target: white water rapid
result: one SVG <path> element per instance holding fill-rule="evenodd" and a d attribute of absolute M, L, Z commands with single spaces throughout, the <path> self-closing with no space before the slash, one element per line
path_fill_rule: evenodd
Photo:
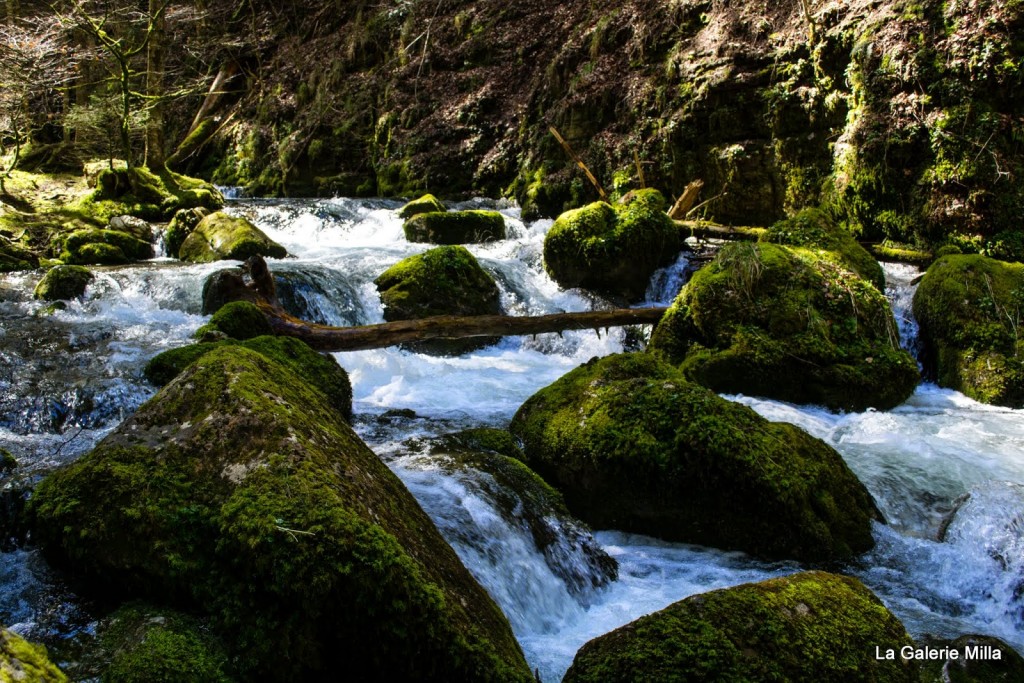
<path fill-rule="evenodd" d="M 560 680 L 578 648 L 590 639 L 692 594 L 800 570 L 797 564 L 758 562 L 743 555 L 600 530 L 596 541 L 619 562 L 618 579 L 595 589 L 583 532 L 568 525 L 546 554 L 538 550 L 528 527 L 502 513 L 493 479 L 471 473 L 451 474 L 434 461 L 410 455 L 409 441 L 477 426 L 504 426 L 527 397 L 593 356 L 618 352 L 641 335 L 620 330 L 514 338 L 462 357 L 440 358 L 394 348 L 335 354 L 354 382 L 354 428 L 406 483 L 469 568 L 506 613 L 530 663 L 546 682 Z M 733 395 L 769 419 L 792 422 L 835 447 L 872 492 L 891 525 L 875 528 L 877 548 L 841 570 L 857 576 L 874 590 L 915 634 L 992 633 L 1024 651 L 1024 412 L 980 405 L 957 393 L 925 384 L 903 405 L 891 411 L 846 414 Z M 18 477 L 27 479 L 81 455 L 154 393 L 140 374 L 146 360 L 159 351 L 184 344 L 204 319 L 199 313 L 203 278 L 227 264 L 188 266 L 166 259 L 122 268 L 100 268 L 83 301 L 49 315 L 30 293 L 41 272 L 0 275 L 0 444 L 19 459 Z M 294 256 L 271 263 L 284 303 L 298 315 L 324 324 L 359 324 L 383 321 L 373 279 L 396 261 L 429 247 L 404 241 L 395 202 L 335 199 L 302 201 L 240 200 L 229 210 L 250 217 Z M 90 633 L 89 609 L 68 592 L 34 550 L 17 548 L 0 554 L 0 622 L 49 643 Z M 540 252 L 550 220 L 523 225 L 514 206 L 498 205 L 511 229 L 508 240 L 468 247 L 498 280 L 506 312 L 518 315 L 589 309 L 607 302 L 556 286 L 543 271 Z M 886 266 L 890 292 L 905 345 L 913 349 L 917 333 L 910 310 L 912 268 Z M 686 257 L 654 276 L 647 297 L 650 303 L 669 303 L 686 278 Z M 971 493 L 946 529 L 943 523 L 959 497 Z"/>

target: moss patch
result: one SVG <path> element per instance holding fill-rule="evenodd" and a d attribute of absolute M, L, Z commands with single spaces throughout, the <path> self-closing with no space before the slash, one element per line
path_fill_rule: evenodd
<path fill-rule="evenodd" d="M 739 549 L 764 557 L 818 560 L 848 557 L 873 547 L 869 521 L 879 517 L 870 495 L 832 448 L 792 425 L 768 422 L 746 407 L 725 400 L 686 379 L 680 371 L 649 354 L 622 354 L 588 362 L 532 396 L 515 414 L 509 430 L 523 441 L 527 464 L 563 494 L 570 510 L 593 527 L 619 529 L 727 549 Z"/>
<path fill-rule="evenodd" d="M 48 271 L 36 286 L 33 293 L 34 298 L 46 301 L 68 300 L 81 296 L 89 283 L 93 281 L 94 275 L 87 269 L 80 266 L 64 265 L 54 267 Z"/>
<path fill-rule="evenodd" d="M 408 219 L 416 215 L 424 213 L 442 213 L 447 212 L 447 208 L 433 194 L 425 194 L 419 198 L 405 204 L 398 212 L 398 216 L 403 219 Z"/>
<path fill-rule="evenodd" d="M 626 205 L 610 205 L 601 201 L 561 214 L 546 235 L 544 245 L 544 266 L 551 277 L 564 287 L 581 287 L 634 300 L 643 296 L 651 276 L 656 269 L 673 261 L 682 246 L 678 229 L 665 212 L 665 200 L 657 190 L 644 190 L 636 193 L 632 202 Z"/>
<path fill-rule="evenodd" d="M 63 239 L 63 248 L 60 254 L 60 259 L 69 264 L 87 265 L 91 264 L 104 265 L 115 265 L 153 258 L 154 254 L 151 244 L 122 231 L 102 229 L 84 229 L 72 232 Z"/>
<path fill-rule="evenodd" d="M 949 255 L 939 259 L 928 269 L 914 296 L 914 313 L 919 323 L 924 344 L 926 366 L 937 378 L 940 385 L 958 390 L 979 401 L 1017 408 L 1024 407 L 1024 316 L 1024 264 L 1003 262 L 977 255 Z"/>
<path fill-rule="evenodd" d="M 506 234 L 503 216 L 498 211 L 476 210 L 454 211 L 419 213 L 406 220 L 403 226 L 406 239 L 412 242 L 420 242 L 444 245 L 454 245 L 495 241 L 504 239 Z"/>
<path fill-rule="evenodd" d="M 895 648 L 912 643 L 900 621 L 857 579 L 818 572 L 806 572 L 787 577 L 696 595 L 587 643 L 578 653 L 564 680 L 568 683 L 636 681 L 643 680 L 674 682 L 702 680 L 727 681 L 814 681 L 822 683 L 918 683 L 916 662 L 874 661 L 874 648 L 880 644 Z"/>
<path fill-rule="evenodd" d="M 234 339 L 243 340 L 264 335 L 273 334 L 266 316 L 255 304 L 245 301 L 233 301 L 224 305 L 213 314 L 209 322 L 197 330 L 195 336 L 201 339 L 210 332 L 218 332 Z"/>
<path fill-rule="evenodd" d="M 188 235 L 180 246 L 178 255 L 182 260 L 201 263 L 227 259 L 243 260 L 255 255 L 274 258 L 283 258 L 288 255 L 286 249 L 275 242 L 245 218 L 230 216 L 222 212 L 216 212 L 203 218 Z"/>
<path fill-rule="evenodd" d="M 50 661 L 45 646 L 29 643 L 11 631 L 0 628 L 0 680 L 5 682 L 28 681 L 35 683 L 67 683 L 67 677 Z"/>

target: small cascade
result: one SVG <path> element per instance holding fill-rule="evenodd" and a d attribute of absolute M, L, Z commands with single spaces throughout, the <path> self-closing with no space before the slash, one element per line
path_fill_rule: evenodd
<path fill-rule="evenodd" d="M 920 274 L 920 269 L 912 265 L 896 263 L 882 263 L 886 282 L 886 295 L 889 300 L 899 331 L 901 346 L 907 350 L 915 359 L 919 358 L 920 349 L 919 328 L 913 313 L 913 299 L 917 286 L 914 281 Z"/>
<path fill-rule="evenodd" d="M 675 299 L 693 271 L 689 252 L 684 250 L 673 264 L 657 270 L 653 275 L 645 295 L 645 306 L 670 306 Z"/>

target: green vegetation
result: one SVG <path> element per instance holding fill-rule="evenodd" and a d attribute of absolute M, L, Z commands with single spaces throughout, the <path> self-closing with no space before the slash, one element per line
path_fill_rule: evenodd
<path fill-rule="evenodd" d="M 174 215 L 165 232 L 164 237 L 167 254 L 178 259 L 181 246 L 204 217 L 208 216 L 208 210 L 201 208 L 179 209 Z"/>
<path fill-rule="evenodd" d="M 243 260 L 255 255 L 274 258 L 284 258 L 287 254 L 285 248 L 270 239 L 267 235 L 245 218 L 230 216 L 222 212 L 215 212 L 202 218 L 180 245 L 178 255 L 182 260 L 200 263 L 229 259 Z"/>
<path fill-rule="evenodd" d="M 957 650 L 960 654 L 960 658 L 952 661 L 940 660 L 926 661 L 921 664 L 921 683 L 1008 683 L 1024 680 L 1024 658 L 1012 647 L 1000 639 L 989 636 L 975 635 L 965 635 L 950 641 L 937 641 L 929 639 L 923 645 L 938 648 L 949 648 Z M 1000 651 L 1001 659 L 966 659 L 964 655 L 966 647 L 987 647 Z"/>
<path fill-rule="evenodd" d="M 6 449 L 0 448 L 0 474 L 7 474 L 13 471 L 18 465 L 16 458 Z"/>
<path fill-rule="evenodd" d="M 912 642 L 901 623 L 875 596 L 856 579 L 816 571 L 695 595 L 593 640 L 582 647 L 563 681 L 567 683 L 611 683 L 646 680 L 670 683 L 699 680 L 732 681 L 815 681 L 819 683 L 919 683 L 916 662 L 872 660 L 875 646 L 897 649 Z"/>
<path fill-rule="evenodd" d="M 115 230 L 97 229 L 75 230 L 63 239 L 63 249 L 60 254 L 60 259 L 66 263 L 82 265 L 92 264 L 105 265 L 116 265 L 152 258 L 154 254 L 152 245 L 125 232 Z"/>
<path fill-rule="evenodd" d="M 82 296 L 88 284 L 94 280 L 94 275 L 85 267 L 70 265 L 61 265 L 50 269 L 35 287 L 33 294 L 34 298 L 49 301 L 67 300 Z"/>
<path fill-rule="evenodd" d="M 1024 407 L 1024 340 L 1021 325 L 1024 320 L 1024 264 L 1003 262 L 977 255 L 948 255 L 938 259 L 927 271 L 914 296 L 914 313 L 919 323 L 926 353 L 925 361 L 930 372 L 936 375 L 940 386 L 953 388 L 981 402 L 1018 408 Z"/>
<path fill-rule="evenodd" d="M 610 204 L 599 202 L 561 214 L 546 235 L 544 246 L 545 269 L 562 287 L 583 287 L 600 293 L 621 296 L 633 301 L 642 298 L 653 271 L 673 261 L 682 246 L 678 229 L 665 212 L 666 207 L 664 197 L 656 189 L 637 192 L 630 204 Z"/>
<path fill-rule="evenodd" d="M 419 198 L 405 204 L 398 212 L 398 216 L 403 219 L 407 219 L 419 214 L 426 213 L 443 213 L 447 211 L 446 207 L 433 194 L 425 194 Z"/>
<path fill-rule="evenodd" d="M 208 323 L 199 328 L 195 334 L 195 338 L 206 341 L 206 336 L 212 334 L 216 337 L 218 333 L 237 340 L 244 340 L 272 333 L 267 317 L 255 304 L 245 301 L 234 301 L 226 304 L 215 312 Z"/>
<path fill-rule="evenodd" d="M 623 354 L 590 361 L 533 395 L 516 413 L 509 430 L 523 442 L 527 464 L 563 494 L 570 510 L 593 527 L 618 529 L 727 549 L 740 549 L 759 556 L 813 561 L 850 557 L 873 546 L 869 522 L 880 517 L 869 494 L 833 449 L 793 425 L 768 422 L 748 408 L 725 400 L 686 379 L 680 371 L 649 354 Z"/>
<path fill-rule="evenodd" d="M 407 240 L 414 242 L 421 242 L 444 245 L 454 245 L 495 241 L 504 239 L 506 234 L 503 216 L 498 211 L 476 210 L 452 211 L 417 213 L 405 221 L 403 228 Z"/>
<path fill-rule="evenodd" d="M 235 346 L 215 349 L 196 361 L 90 453 L 40 482 L 30 502 L 36 540 L 56 563 L 71 568 L 83 591 L 119 599 L 139 595 L 208 615 L 213 635 L 223 642 L 241 680 L 312 681 L 352 666 L 354 660 L 377 681 L 407 679 L 526 681 L 533 680 L 503 615 L 463 566 L 403 485 L 361 441 L 322 394 L 283 366 L 255 352 Z"/>
<path fill-rule="evenodd" d="M 35 683 L 67 683 L 67 677 L 50 661 L 45 647 L 30 643 L 11 631 L 0 628 L 0 681 L 14 683 L 22 681 L 31 681 Z"/>

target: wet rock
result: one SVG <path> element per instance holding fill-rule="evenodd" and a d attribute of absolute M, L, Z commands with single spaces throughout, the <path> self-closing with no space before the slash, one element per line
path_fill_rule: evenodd
<path fill-rule="evenodd" d="M 116 265 L 153 258 L 154 254 L 152 246 L 148 241 L 141 240 L 125 232 L 114 230 L 84 229 L 73 232 L 64 239 L 60 259 L 67 264 L 84 265 Z"/>
<path fill-rule="evenodd" d="M 1024 681 L 1024 658 L 1005 642 L 997 638 L 981 635 L 965 635 L 952 640 L 926 638 L 917 648 L 947 649 L 957 651 L 957 657 L 926 660 L 921 663 L 920 683 L 1008 683 Z"/>
<path fill-rule="evenodd" d="M 246 284 L 244 271 L 240 268 L 232 268 L 215 272 L 207 277 L 204 281 L 202 292 L 202 314 L 207 315 L 214 314 L 227 304 L 234 301 L 243 301 L 255 303 L 261 299 L 256 292 Z"/>
<path fill-rule="evenodd" d="M 53 561 L 70 569 L 84 591 L 119 598 L 142 594 L 209 616 L 213 635 L 223 641 L 241 679 L 277 681 L 317 680 L 350 669 L 355 660 L 367 680 L 407 679 L 528 681 L 533 680 L 504 616 L 466 570 L 401 483 L 359 439 L 326 398 L 280 364 L 246 348 L 230 347 L 212 350 L 163 389 L 88 454 L 40 482 L 33 497 L 34 537 Z"/>
<path fill-rule="evenodd" d="M 275 258 L 284 258 L 287 254 L 285 248 L 270 239 L 267 235 L 245 218 L 230 216 L 222 212 L 215 212 L 202 219 L 182 243 L 178 253 L 180 260 L 202 263 L 228 259 L 243 260 L 256 255 Z"/>
<path fill-rule="evenodd" d="M 767 422 L 747 407 L 728 401 L 687 380 L 680 371 L 648 354 L 622 354 L 590 361 L 533 395 L 515 414 L 509 430 L 522 441 L 526 464 L 562 493 L 570 511 L 595 528 L 611 528 L 725 549 L 738 549 L 762 557 L 817 561 L 847 558 L 872 548 L 871 521 L 881 518 L 870 495 L 834 449 L 791 424 Z"/>
<path fill-rule="evenodd" d="M 853 578 L 816 571 L 695 595 L 586 643 L 579 651 L 564 679 L 568 683 L 650 681 L 813 681 L 817 683 L 884 682 L 918 683 L 917 663 L 895 660 L 874 660 L 875 647 L 899 648 L 912 642 L 900 622 L 869 589 Z"/>
<path fill-rule="evenodd" d="M 126 233 L 140 240 L 148 242 L 152 242 L 154 235 L 152 228 L 149 223 L 142 219 L 131 215 L 123 215 L 110 218 L 108 230 L 109 229 Z"/>
<path fill-rule="evenodd" d="M 503 215 L 496 211 L 480 210 L 467 210 L 463 211 L 417 213 L 405 221 L 403 228 L 407 240 L 411 242 L 421 242 L 444 245 L 454 245 L 495 241 L 505 239 L 506 233 Z"/>
<path fill-rule="evenodd" d="M 82 266 L 68 265 L 61 265 L 50 268 L 34 289 L 33 298 L 49 301 L 69 300 L 82 296 L 86 288 L 94 279 L 94 274 Z"/>

